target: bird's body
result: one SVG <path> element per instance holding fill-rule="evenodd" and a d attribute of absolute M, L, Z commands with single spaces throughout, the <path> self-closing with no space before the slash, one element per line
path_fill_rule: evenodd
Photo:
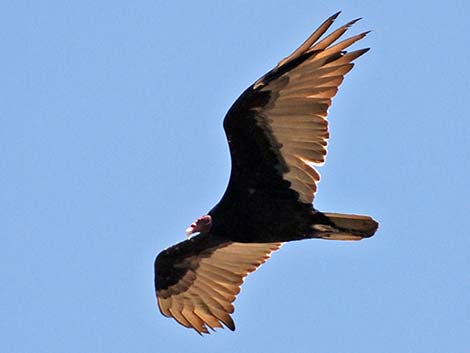
<path fill-rule="evenodd" d="M 205 216 L 193 223 L 188 230 L 188 234 L 201 233 L 160 253 L 155 262 L 155 283 L 159 306 L 162 314 L 175 318 L 180 324 L 205 334 L 211 328 L 226 326 L 233 330 L 234 324 L 230 316 L 234 309 L 233 304 L 245 276 L 256 269 L 285 242 L 310 238 L 341 240 L 359 240 L 373 235 L 379 224 L 368 216 L 323 213 L 315 210 L 312 203 L 320 176 L 313 166 L 324 163 L 328 137 L 327 110 L 345 74 L 353 68 L 352 61 L 368 50 L 364 49 L 347 53 L 343 50 L 364 37 L 364 33 L 349 38 L 339 43 L 333 44 L 355 21 L 350 22 L 319 41 L 338 15 L 337 13 L 323 23 L 304 44 L 246 90 L 231 107 L 224 120 L 224 127 L 231 152 L 232 166 L 228 187 L 220 202 Z"/>

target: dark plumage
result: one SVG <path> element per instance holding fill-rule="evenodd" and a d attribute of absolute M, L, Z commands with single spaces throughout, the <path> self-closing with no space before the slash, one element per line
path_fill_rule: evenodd
<path fill-rule="evenodd" d="M 314 209 L 312 203 L 320 176 L 313 166 L 324 163 L 328 137 L 327 110 L 345 75 L 353 66 L 352 62 L 369 49 L 346 52 L 345 49 L 365 36 L 367 32 L 356 35 L 341 42 L 335 43 L 355 21 L 350 22 L 320 40 L 339 13 L 326 20 L 300 47 L 247 89 L 230 108 L 224 120 L 224 127 L 231 152 L 232 168 L 228 187 L 220 202 L 205 216 L 193 223 L 188 230 L 188 234 L 201 233 L 161 252 L 155 262 L 155 285 L 160 310 L 166 316 L 175 318 L 182 325 L 194 329 L 199 333 L 209 333 L 208 328 L 227 327 L 234 331 L 235 326 L 230 315 L 234 310 L 233 303 L 247 274 L 255 270 L 268 259 L 272 252 L 279 249 L 284 242 L 312 238 L 340 240 L 359 240 L 373 235 L 379 224 L 368 216 L 323 213 Z"/>

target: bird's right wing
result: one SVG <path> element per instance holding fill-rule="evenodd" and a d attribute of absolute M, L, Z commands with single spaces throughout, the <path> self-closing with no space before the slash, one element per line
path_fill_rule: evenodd
<path fill-rule="evenodd" d="M 209 333 L 209 328 L 223 327 L 222 324 L 234 331 L 235 326 L 230 314 L 234 312 L 233 304 L 247 275 L 255 270 L 269 258 L 272 252 L 278 250 L 283 243 L 237 243 L 224 240 L 208 234 L 200 234 L 161 252 L 155 262 L 155 284 L 159 308 L 163 315 L 173 318 L 183 326 L 194 329 L 199 333 Z"/>

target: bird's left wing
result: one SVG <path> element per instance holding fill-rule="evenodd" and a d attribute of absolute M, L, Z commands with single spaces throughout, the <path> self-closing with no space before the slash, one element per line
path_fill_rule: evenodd
<path fill-rule="evenodd" d="M 194 329 L 199 333 L 209 333 L 209 328 L 223 327 L 222 324 L 234 331 L 235 326 L 230 314 L 234 312 L 233 304 L 247 275 L 254 271 L 268 259 L 273 251 L 279 250 L 283 243 L 239 243 L 227 241 L 208 234 L 201 234 L 162 251 L 158 256 L 155 262 L 155 284 L 159 308 L 163 315 L 173 318 L 183 326 Z"/>
<path fill-rule="evenodd" d="M 290 184 L 289 190 L 296 192 L 298 201 L 308 204 L 312 203 L 320 176 L 316 169 L 311 165 L 321 165 L 325 160 L 329 135 L 327 118 L 329 106 L 345 76 L 353 67 L 353 61 L 369 49 L 362 49 L 350 52 L 345 50 L 365 36 L 367 32 L 355 35 L 340 42 L 336 42 L 357 20 L 352 21 L 340 27 L 327 36 L 322 37 L 340 13 L 329 18 L 296 50 L 246 90 L 231 107 L 224 120 L 224 126 L 229 144 L 232 160 L 232 173 L 228 188 L 247 188 L 256 189 L 265 188 L 276 191 L 279 187 L 275 181 L 279 177 Z"/>

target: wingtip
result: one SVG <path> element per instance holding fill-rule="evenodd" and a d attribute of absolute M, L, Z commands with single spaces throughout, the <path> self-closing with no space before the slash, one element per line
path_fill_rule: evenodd
<path fill-rule="evenodd" d="M 357 35 L 357 37 L 361 39 L 366 37 L 370 32 L 371 34 L 371 30 L 369 30 L 364 32 L 363 32 Z"/>
<path fill-rule="evenodd" d="M 361 18 L 363 17 L 359 17 L 359 18 L 354 19 L 345 24 L 345 27 L 350 27 L 354 24 L 363 19 Z"/>
<path fill-rule="evenodd" d="M 357 41 L 367 36 L 371 31 L 372 30 L 368 30 L 368 31 L 363 32 L 356 35 L 350 38 L 356 38 L 355 42 L 356 41 Z"/>
<path fill-rule="evenodd" d="M 333 20 L 333 21 L 341 14 L 341 10 L 339 11 L 334 14 L 330 16 L 328 20 Z"/>

